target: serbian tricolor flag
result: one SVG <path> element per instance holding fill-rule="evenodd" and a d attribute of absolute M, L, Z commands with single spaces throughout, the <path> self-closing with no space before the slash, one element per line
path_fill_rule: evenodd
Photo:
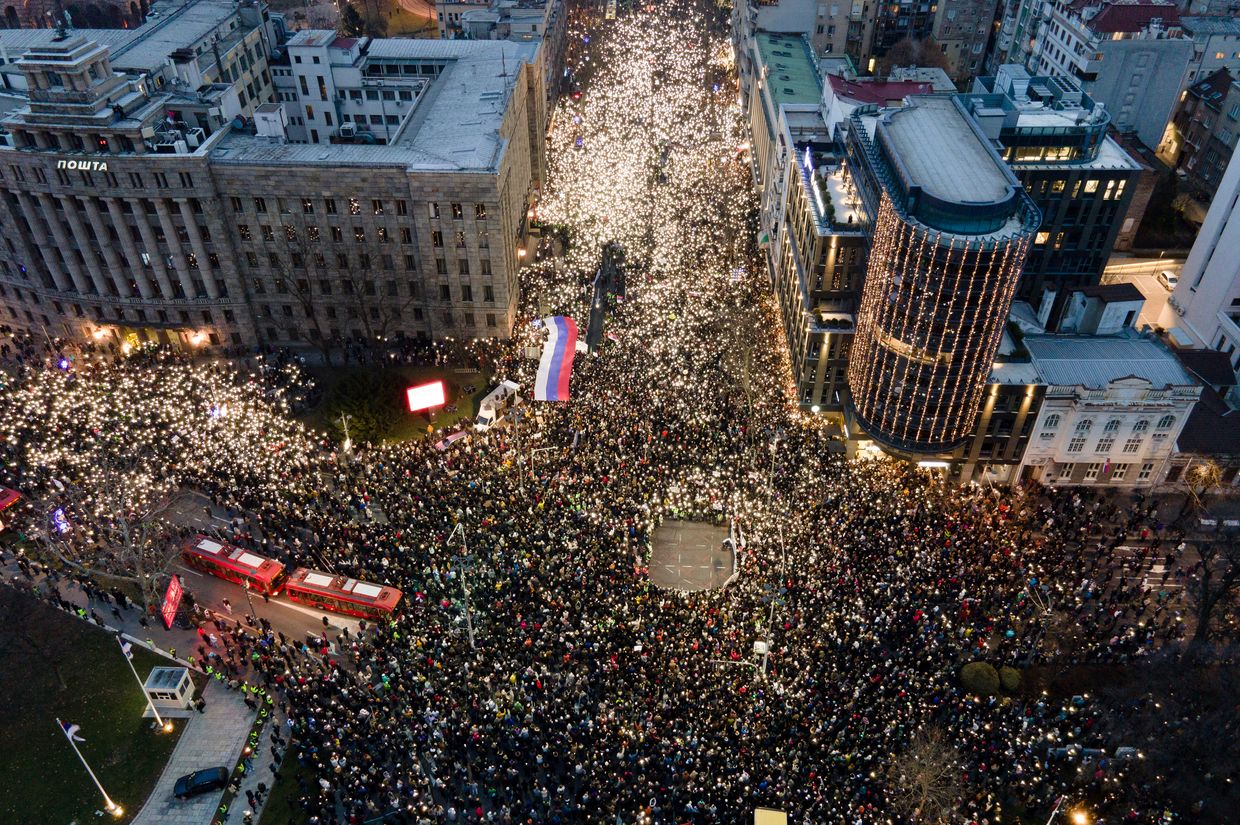
<path fill-rule="evenodd" d="M 569 383 L 576 346 L 578 331 L 574 319 L 564 316 L 555 316 L 542 319 L 544 325 L 550 332 L 541 354 L 534 391 L 535 401 L 569 401 Z"/>

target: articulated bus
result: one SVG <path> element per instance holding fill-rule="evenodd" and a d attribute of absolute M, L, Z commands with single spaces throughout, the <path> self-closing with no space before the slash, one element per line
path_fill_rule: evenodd
<path fill-rule="evenodd" d="M 304 568 L 296 568 L 290 576 L 284 586 L 285 593 L 291 600 L 320 609 L 373 619 L 379 619 L 391 615 L 402 597 L 401 591 L 391 586 L 373 584 L 346 577 Z"/>
<path fill-rule="evenodd" d="M 280 588 L 286 576 L 285 569 L 281 563 L 236 546 L 221 543 L 204 535 L 197 535 L 186 542 L 182 552 L 183 560 L 192 568 L 244 586 L 247 582 L 251 588 L 261 594 L 274 595 Z"/>

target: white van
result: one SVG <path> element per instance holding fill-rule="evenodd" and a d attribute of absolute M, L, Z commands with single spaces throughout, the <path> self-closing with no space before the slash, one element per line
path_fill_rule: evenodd
<path fill-rule="evenodd" d="M 508 380 L 502 380 L 499 385 L 485 396 L 480 403 L 474 426 L 477 431 L 484 432 L 501 421 L 504 413 L 515 404 L 519 404 L 522 400 L 519 394 L 520 385 Z"/>

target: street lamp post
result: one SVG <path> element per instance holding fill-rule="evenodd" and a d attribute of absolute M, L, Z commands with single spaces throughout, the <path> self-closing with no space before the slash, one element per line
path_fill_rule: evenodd
<path fill-rule="evenodd" d="M 342 446 L 343 453 L 350 453 L 352 446 L 348 425 L 353 416 L 342 413 L 339 418 L 345 435 L 345 440 Z"/>
<path fill-rule="evenodd" d="M 251 588 L 248 581 L 243 581 L 243 587 L 246 597 L 251 620 L 255 622 L 257 621 L 255 611 L 250 592 Z"/>
<path fill-rule="evenodd" d="M 764 679 L 767 674 L 771 645 L 773 640 L 775 608 L 778 602 L 779 591 L 783 584 L 786 568 L 786 550 L 783 539 L 781 525 L 778 529 L 781 554 L 780 577 L 779 586 L 771 593 L 771 604 L 768 617 L 767 636 L 760 670 Z"/>
<path fill-rule="evenodd" d="M 172 732 L 172 724 L 170 720 L 167 721 L 163 720 L 152 700 L 147 692 L 132 660 L 132 653 L 126 647 L 126 643 L 120 635 L 117 635 L 117 641 L 135 678 L 143 695 L 155 718 L 158 727 L 165 732 Z"/>
<path fill-rule="evenodd" d="M 530 477 L 533 481 L 535 477 L 534 460 L 534 455 L 541 452 L 553 451 L 555 447 L 541 447 L 539 448 L 531 448 L 529 452 L 530 470 Z"/>
<path fill-rule="evenodd" d="M 472 651 L 476 649 L 475 638 L 472 620 L 472 612 L 469 591 L 466 580 L 465 561 L 468 555 L 468 551 L 463 524 L 458 522 L 447 539 L 447 543 L 450 543 L 459 530 L 461 539 L 462 553 L 454 562 L 461 581 L 464 600 L 466 624 L 469 644 Z"/>
<path fill-rule="evenodd" d="M 770 443 L 771 462 L 768 477 L 768 504 L 773 498 L 773 477 L 778 446 L 784 437 L 782 431 L 776 431 L 776 434 L 771 438 Z"/>

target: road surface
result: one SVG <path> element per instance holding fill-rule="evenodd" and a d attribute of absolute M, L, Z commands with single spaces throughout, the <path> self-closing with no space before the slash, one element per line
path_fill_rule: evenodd
<path fill-rule="evenodd" d="M 433 20 L 437 18 L 434 4 L 428 0 L 398 0 L 400 6 L 407 12 L 413 15 Z"/>

